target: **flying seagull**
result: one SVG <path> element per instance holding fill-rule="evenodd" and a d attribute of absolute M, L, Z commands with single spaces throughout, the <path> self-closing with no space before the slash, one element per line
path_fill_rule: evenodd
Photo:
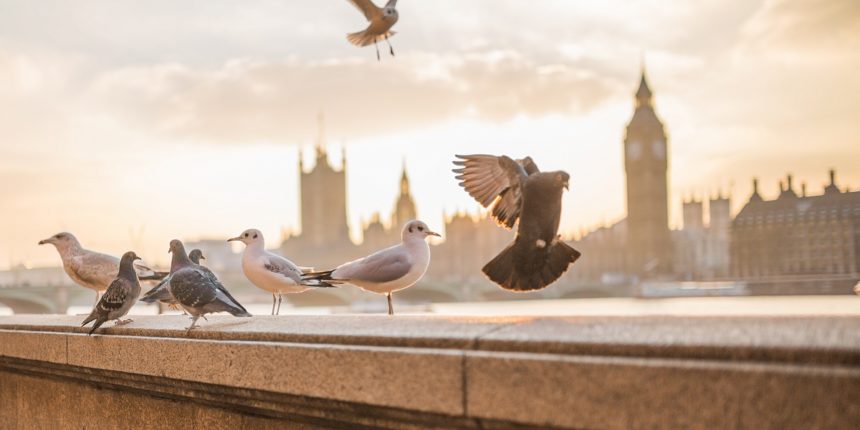
<path fill-rule="evenodd" d="M 388 308 L 388 314 L 393 315 L 392 293 L 410 287 L 419 281 L 425 273 L 429 265 L 430 259 L 430 250 L 425 238 L 429 236 L 435 236 L 440 237 L 441 235 L 430 230 L 423 221 L 414 220 L 406 223 L 403 228 L 401 235 L 402 243 L 377 252 L 363 258 L 343 264 L 333 270 L 306 274 L 303 279 L 335 284 L 351 284 L 364 290 L 387 296 Z"/>
<path fill-rule="evenodd" d="M 377 61 L 381 60 L 378 45 L 378 41 L 385 40 L 389 47 L 391 56 L 395 55 L 388 37 L 395 35 L 395 32 L 389 29 L 398 21 L 399 16 L 396 6 L 397 0 L 389 0 L 383 8 L 379 8 L 370 0 L 348 0 L 362 12 L 369 23 L 368 27 L 363 31 L 347 34 L 348 41 L 357 46 L 362 47 L 366 46 L 372 43 L 376 46 Z"/>
<path fill-rule="evenodd" d="M 169 251 L 172 255 L 169 288 L 170 292 L 176 300 L 192 317 L 192 323 L 187 329 L 189 333 L 194 328 L 198 318 L 208 313 L 221 312 L 227 312 L 238 317 L 251 317 L 252 315 L 228 293 L 211 271 L 195 264 L 190 260 L 181 241 L 175 239 L 170 242 Z"/>
<path fill-rule="evenodd" d="M 78 240 L 73 234 L 66 232 L 61 232 L 49 238 L 39 241 L 38 245 L 50 244 L 54 245 L 60 255 L 65 271 L 72 280 L 83 287 L 91 289 L 96 292 L 95 302 L 98 303 L 100 292 L 105 291 L 114 279 L 119 268 L 120 259 L 113 256 L 84 249 Z M 168 273 L 156 272 L 142 264 L 134 264 L 139 280 L 159 280 L 165 277 Z"/>
<path fill-rule="evenodd" d="M 134 304 L 141 292 L 141 287 L 134 267 L 133 262 L 140 259 L 134 252 L 130 251 L 123 254 L 119 264 L 118 273 L 90 314 L 82 323 L 82 327 L 92 321 L 96 321 L 87 335 L 92 335 L 94 331 L 107 321 L 116 320 L 114 325 L 123 325 L 133 321 L 129 319 L 123 320 L 119 318 L 125 316 Z"/>
<path fill-rule="evenodd" d="M 174 299 L 169 290 L 169 285 L 170 277 L 169 275 L 141 297 L 140 301 L 147 303 L 151 303 L 160 302 L 167 305 L 175 307 L 179 306 L 178 302 Z M 196 265 L 200 265 L 200 260 L 205 258 L 200 249 L 193 249 L 188 255 L 189 259 Z"/>
<path fill-rule="evenodd" d="M 565 171 L 541 172 L 529 156 L 516 161 L 506 156 L 480 155 L 457 155 L 461 160 L 454 161 L 455 165 L 463 167 L 454 169 L 461 186 L 486 209 L 492 206 L 491 216 L 502 226 L 510 230 L 519 221 L 515 240 L 497 256 L 483 267 L 482 271 L 493 281 L 505 289 L 520 292 L 542 289 L 555 282 L 581 254 L 561 240 L 558 234 L 563 190 L 568 188 L 569 176 Z"/>
<path fill-rule="evenodd" d="M 279 255 L 270 252 L 265 249 L 265 242 L 262 233 L 256 229 L 247 229 L 239 236 L 228 239 L 227 241 L 240 241 L 246 245 L 242 255 L 242 269 L 247 278 L 256 286 L 271 293 L 273 298 L 272 315 L 279 314 L 283 293 L 301 293 L 313 287 L 331 287 L 332 285 L 326 283 L 302 281 L 304 270 L 289 260 Z M 277 300 L 277 310 L 274 306 Z"/>

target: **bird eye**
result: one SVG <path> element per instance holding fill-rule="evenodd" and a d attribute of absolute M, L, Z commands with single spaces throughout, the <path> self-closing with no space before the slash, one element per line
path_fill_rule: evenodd
<path fill-rule="evenodd" d="M 246 234 L 245 232 L 244 237 L 248 237 L 249 236 L 247 232 Z"/>
<path fill-rule="evenodd" d="M 418 228 L 419 231 L 424 231 L 424 227 L 420 226 Z"/>
<path fill-rule="evenodd" d="M 255 239 L 259 236 L 255 233 L 254 235 L 253 235 L 254 240 Z"/>
<path fill-rule="evenodd" d="M 55 236 L 56 239 L 60 239 L 61 238 L 61 234 L 60 236 L 59 234 Z"/>

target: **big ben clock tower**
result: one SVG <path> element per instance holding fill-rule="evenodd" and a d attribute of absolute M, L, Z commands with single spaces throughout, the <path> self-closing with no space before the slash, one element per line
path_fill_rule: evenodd
<path fill-rule="evenodd" d="M 635 112 L 627 127 L 624 148 L 627 194 L 627 240 L 629 271 L 641 277 L 653 277 L 671 272 L 672 250 L 668 225 L 668 188 L 667 179 L 668 157 L 667 140 L 663 125 L 655 113 L 652 102 L 652 93 L 647 83 L 643 67 L 640 83 L 635 96 Z"/>

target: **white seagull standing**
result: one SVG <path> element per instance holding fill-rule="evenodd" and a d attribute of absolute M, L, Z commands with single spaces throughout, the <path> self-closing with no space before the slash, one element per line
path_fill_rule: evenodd
<path fill-rule="evenodd" d="M 339 266 L 333 270 L 307 274 L 304 279 L 336 284 L 350 284 L 367 291 L 386 295 L 388 304 L 388 314 L 393 315 L 392 293 L 410 287 L 419 281 L 425 273 L 429 265 L 430 259 L 430 248 L 425 239 L 429 236 L 442 237 L 438 233 L 431 231 L 425 223 L 417 220 L 406 222 L 401 233 L 402 243 L 382 250 L 360 259 Z"/>
<path fill-rule="evenodd" d="M 50 244 L 54 245 L 62 260 L 64 270 L 74 282 L 86 288 L 93 289 L 96 293 L 95 303 L 98 304 L 100 293 L 106 290 L 116 277 L 120 267 L 120 259 L 113 256 L 84 249 L 73 234 L 66 232 L 61 232 L 49 238 L 39 241 L 38 245 Z M 156 272 L 142 264 L 135 264 L 135 270 L 140 280 L 158 280 L 166 277 L 166 273 Z"/>
<path fill-rule="evenodd" d="M 347 34 L 347 40 L 356 46 L 363 47 L 373 43 L 376 47 L 377 60 L 381 60 L 378 47 L 378 41 L 385 40 L 388 44 L 392 56 L 394 56 L 394 51 L 388 38 L 396 33 L 390 29 L 398 20 L 399 16 L 396 6 L 397 0 L 389 0 L 383 8 L 379 8 L 370 0 L 350 0 L 350 2 L 360 10 L 365 16 L 369 23 L 368 27 L 363 31 Z"/>
<path fill-rule="evenodd" d="M 245 275 L 255 286 L 272 293 L 273 300 L 272 315 L 279 314 L 283 293 L 301 293 L 313 287 L 331 287 L 332 285 L 321 283 L 308 283 L 302 280 L 303 270 L 291 261 L 279 255 L 270 252 L 265 249 L 264 237 L 258 229 L 247 229 L 239 236 L 227 240 L 229 241 L 240 241 L 246 245 L 242 255 L 242 268 Z M 277 301 L 277 311 L 274 305 Z"/>

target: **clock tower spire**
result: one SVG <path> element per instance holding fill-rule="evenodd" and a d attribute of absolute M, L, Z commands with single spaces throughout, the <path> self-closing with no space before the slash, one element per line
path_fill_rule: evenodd
<path fill-rule="evenodd" d="M 672 246 L 669 235 L 668 218 L 668 183 L 667 179 L 668 163 L 667 137 L 662 123 L 656 114 L 653 104 L 653 94 L 648 84 L 643 65 L 639 86 L 635 94 L 635 110 L 631 120 L 627 127 L 624 143 L 627 196 L 627 243 L 629 271 L 642 277 L 652 277 L 671 272 Z"/>

